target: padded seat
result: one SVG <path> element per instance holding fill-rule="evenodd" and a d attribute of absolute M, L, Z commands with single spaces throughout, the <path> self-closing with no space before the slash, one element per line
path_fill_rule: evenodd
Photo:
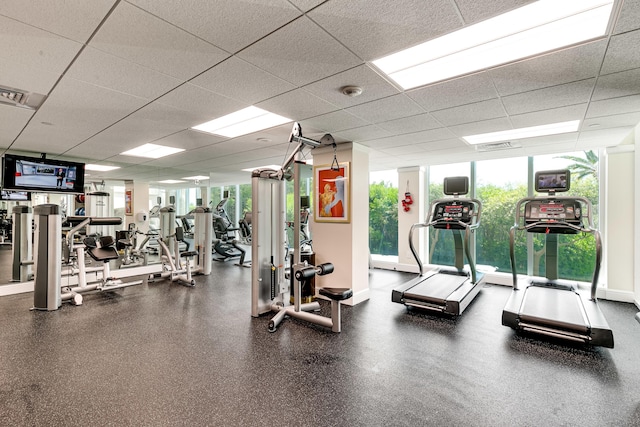
<path fill-rule="evenodd" d="M 319 288 L 319 294 L 336 301 L 345 300 L 353 296 L 353 290 L 349 288 L 334 288 L 328 287 L 330 288 Z"/>
<path fill-rule="evenodd" d="M 198 254 L 198 251 L 187 251 L 183 252 L 180 252 L 180 256 L 186 258 L 199 255 Z"/>

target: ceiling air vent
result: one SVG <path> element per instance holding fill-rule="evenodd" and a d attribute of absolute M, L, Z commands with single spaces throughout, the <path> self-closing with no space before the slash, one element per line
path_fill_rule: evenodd
<path fill-rule="evenodd" d="M 521 148 L 520 144 L 508 141 L 504 141 L 506 142 L 501 142 L 482 144 L 475 145 L 476 151 L 481 152 L 487 152 L 517 148 Z"/>
<path fill-rule="evenodd" d="M 41 105 L 45 98 L 45 95 L 30 92 L 18 89 L 0 86 L 0 104 L 4 104 L 28 109 L 35 110 Z"/>

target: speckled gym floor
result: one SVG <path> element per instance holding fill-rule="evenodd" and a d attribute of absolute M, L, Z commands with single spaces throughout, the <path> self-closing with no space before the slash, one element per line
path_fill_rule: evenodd
<path fill-rule="evenodd" d="M 433 316 L 391 302 L 391 290 L 409 275 L 375 269 L 370 275 L 371 299 L 355 307 L 343 307 L 343 333 L 337 334 L 298 320 L 286 319 L 274 334 L 267 331 L 269 316 L 254 319 L 250 315 L 250 270 L 216 262 L 212 276 L 198 276 L 193 289 L 164 281 L 128 288 L 111 293 L 87 295 L 82 306 L 64 305 L 56 312 L 31 312 L 32 293 L 0 298 L 0 426 L 170 426 L 174 425 L 243 426 L 462 426 L 552 426 L 557 425 L 602 426 L 640 425 L 640 324 L 634 321 L 634 305 L 603 301 L 599 302 L 615 334 L 615 349 L 577 347 L 520 336 L 502 325 L 499 317 L 511 289 L 487 285 L 463 315 L 456 319 Z M 329 314 L 329 304 L 323 301 L 323 313 Z"/>

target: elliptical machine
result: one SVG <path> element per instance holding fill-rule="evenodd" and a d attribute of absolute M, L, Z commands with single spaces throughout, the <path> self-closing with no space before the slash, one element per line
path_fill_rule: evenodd
<path fill-rule="evenodd" d="M 213 226 L 216 238 L 216 241 L 213 248 L 214 252 L 213 259 L 219 261 L 225 261 L 234 259 L 243 256 L 246 252 L 242 249 L 237 247 L 234 243 L 237 237 L 236 232 L 240 229 L 234 227 L 226 211 L 225 207 L 229 199 L 225 197 L 216 206 L 213 213 Z"/>

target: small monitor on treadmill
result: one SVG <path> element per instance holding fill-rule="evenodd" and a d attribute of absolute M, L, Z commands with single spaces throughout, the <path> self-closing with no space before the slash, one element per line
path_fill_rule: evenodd
<path fill-rule="evenodd" d="M 567 192 L 570 188 L 570 171 L 566 169 L 564 170 L 542 171 L 536 172 L 535 177 L 535 192 Z"/>
<path fill-rule="evenodd" d="M 443 191 L 445 195 L 464 195 L 468 193 L 469 183 L 469 178 L 465 176 L 461 176 L 457 177 L 445 177 L 444 182 Z"/>
<path fill-rule="evenodd" d="M 302 209 L 306 209 L 310 208 L 310 200 L 309 196 L 301 196 L 300 199 L 300 208 Z"/>

